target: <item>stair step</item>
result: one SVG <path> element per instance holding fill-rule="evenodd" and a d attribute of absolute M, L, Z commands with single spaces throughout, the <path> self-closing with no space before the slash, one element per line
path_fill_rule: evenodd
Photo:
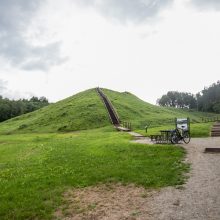
<path fill-rule="evenodd" d="M 220 148 L 205 148 L 205 153 L 220 153 Z"/>
<path fill-rule="evenodd" d="M 217 122 L 212 126 L 211 133 L 211 137 L 220 137 L 220 123 L 218 122 Z"/>

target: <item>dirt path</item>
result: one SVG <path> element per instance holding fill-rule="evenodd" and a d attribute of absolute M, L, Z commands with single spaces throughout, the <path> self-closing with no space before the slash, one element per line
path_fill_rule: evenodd
<path fill-rule="evenodd" d="M 69 205 L 65 209 L 67 213 L 66 217 L 58 210 L 55 216 L 60 219 L 77 220 L 81 219 L 94 220 L 169 220 L 220 220 L 220 154 L 208 154 L 203 152 L 206 147 L 220 147 L 220 137 L 218 138 L 214 138 L 192 139 L 189 145 L 184 145 L 188 153 L 187 156 L 186 161 L 191 163 L 191 169 L 187 183 L 179 189 L 172 187 L 165 188 L 159 191 L 149 191 L 139 187 L 132 186 L 114 185 L 90 187 L 80 190 L 74 190 L 67 192 L 64 196 Z"/>
<path fill-rule="evenodd" d="M 148 144 L 152 145 L 153 143 L 150 139 L 150 138 L 144 136 L 138 133 L 134 132 L 130 131 L 132 132 L 128 132 L 132 137 L 133 135 L 134 140 L 130 141 L 134 143 Z"/>
<path fill-rule="evenodd" d="M 187 158 L 187 162 L 191 163 L 191 168 L 190 177 L 182 190 L 175 189 L 171 187 L 161 190 L 161 192 L 152 197 L 152 200 L 149 204 L 149 208 L 152 219 L 174 220 L 184 220 L 188 219 L 193 220 L 220 220 L 220 154 L 210 154 L 204 153 L 204 148 L 209 147 L 220 147 L 220 138 L 205 138 L 201 139 L 192 139 L 189 145 L 184 145 L 188 153 Z"/>

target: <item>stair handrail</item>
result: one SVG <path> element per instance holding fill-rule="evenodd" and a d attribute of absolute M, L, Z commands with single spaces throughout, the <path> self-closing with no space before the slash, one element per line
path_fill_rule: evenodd
<path fill-rule="evenodd" d="M 107 107 L 105 103 L 103 98 L 105 98 L 109 105 L 109 106 L 111 109 L 118 123 L 116 124 L 120 125 L 120 119 L 110 100 L 108 98 L 99 87 L 97 87 L 97 91 L 102 98 L 103 103 L 104 102 L 106 109 Z M 112 122 L 113 125 L 114 123 L 110 114 L 108 110 L 108 113 Z"/>

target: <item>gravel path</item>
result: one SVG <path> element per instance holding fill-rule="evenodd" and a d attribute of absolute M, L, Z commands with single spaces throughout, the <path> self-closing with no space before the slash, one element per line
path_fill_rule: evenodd
<path fill-rule="evenodd" d="M 153 196 L 148 204 L 149 205 L 148 210 L 150 210 L 150 219 L 165 220 L 220 220 L 220 153 L 216 154 L 212 154 L 204 153 L 204 149 L 207 147 L 220 147 L 220 138 L 198 138 L 192 140 L 189 145 L 184 145 L 188 153 L 186 158 L 187 162 L 191 163 L 191 171 L 189 175 L 190 177 L 187 182 L 183 187 L 183 189 L 175 189 L 172 187 L 167 188 L 162 190 L 158 193 Z"/>

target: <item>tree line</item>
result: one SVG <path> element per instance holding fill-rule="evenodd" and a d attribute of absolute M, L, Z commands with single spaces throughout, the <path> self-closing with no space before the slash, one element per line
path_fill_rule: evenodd
<path fill-rule="evenodd" d="M 49 105 L 49 104 L 48 100 L 44 97 L 39 97 L 41 98 L 35 97 L 33 95 L 33 97 L 29 99 L 11 100 L 7 99 L 9 98 L 3 98 L 1 95 L 0 97 L 0 122 L 10 119 L 10 118 L 18 116 L 22 114 L 31 112 L 41 108 L 45 106 Z"/>
<path fill-rule="evenodd" d="M 216 82 L 218 83 L 214 83 L 210 86 L 209 87 L 205 87 L 202 91 L 194 95 L 195 94 L 188 93 L 186 92 L 170 91 L 157 100 L 157 104 L 161 106 L 173 107 L 178 108 L 182 108 L 195 109 L 199 111 L 204 111 L 209 112 L 220 113 L 220 81 Z"/>

